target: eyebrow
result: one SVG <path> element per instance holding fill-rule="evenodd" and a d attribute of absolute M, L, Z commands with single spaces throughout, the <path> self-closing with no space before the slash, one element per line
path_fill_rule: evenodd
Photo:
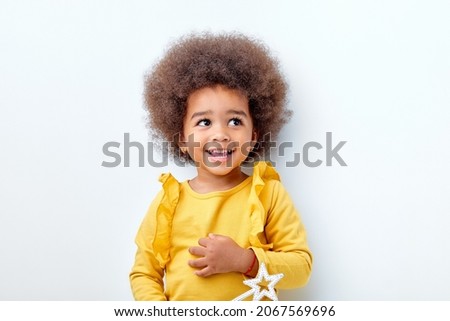
<path fill-rule="evenodd" d="M 248 117 L 246 112 L 239 110 L 231 109 L 227 111 L 226 114 L 239 115 L 243 116 L 244 117 Z M 195 118 L 196 117 L 200 117 L 214 113 L 210 110 L 206 110 L 208 111 L 202 111 L 193 113 L 191 117 L 191 119 Z"/>

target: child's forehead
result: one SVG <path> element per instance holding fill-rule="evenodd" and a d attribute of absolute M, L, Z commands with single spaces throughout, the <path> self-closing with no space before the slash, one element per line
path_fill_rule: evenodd
<path fill-rule="evenodd" d="M 187 102 L 187 106 L 198 105 L 206 106 L 211 105 L 217 106 L 236 105 L 240 106 L 243 105 L 248 106 L 248 98 L 241 91 L 234 89 L 221 85 L 217 85 L 215 86 L 210 86 L 201 88 L 194 91 L 188 96 Z"/>
<path fill-rule="evenodd" d="M 187 114 L 188 118 L 191 119 L 199 118 L 204 117 L 233 117 L 237 116 L 245 118 L 248 118 L 249 116 L 248 108 L 222 108 L 218 107 L 220 108 L 203 109 L 205 110 L 192 108 Z"/>

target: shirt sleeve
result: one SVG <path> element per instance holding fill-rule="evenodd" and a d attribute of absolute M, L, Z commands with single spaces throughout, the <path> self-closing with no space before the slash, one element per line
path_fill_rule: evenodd
<path fill-rule="evenodd" d="M 266 250 L 256 247 L 251 247 L 260 263 L 264 262 L 269 273 L 272 274 L 283 273 L 284 277 L 277 283 L 277 288 L 283 289 L 296 288 L 306 285 L 310 277 L 312 265 L 312 255 L 307 244 L 306 232 L 292 201 L 286 190 L 280 182 L 276 180 L 271 180 L 269 184 L 261 191 L 261 199 L 265 208 L 267 209 L 267 217 L 264 232 L 268 244 L 273 243 L 271 250 Z"/>
<path fill-rule="evenodd" d="M 137 246 L 137 250 L 134 265 L 129 275 L 130 279 L 131 287 L 134 298 L 139 301 L 166 301 L 167 299 L 164 293 L 164 272 L 154 254 L 152 247 L 152 242 L 155 235 L 156 223 L 156 211 L 162 197 L 162 193 L 159 193 L 150 206 L 144 219 L 141 224 L 136 237 L 135 242 Z"/>

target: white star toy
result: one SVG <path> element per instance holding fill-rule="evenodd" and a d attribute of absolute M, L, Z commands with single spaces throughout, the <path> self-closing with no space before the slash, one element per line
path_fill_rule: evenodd
<path fill-rule="evenodd" d="M 231 301 L 241 301 L 253 294 L 253 301 L 260 301 L 264 296 L 269 298 L 273 301 L 279 301 L 275 291 L 274 287 L 284 275 L 283 273 L 276 274 L 272 275 L 269 274 L 264 263 L 262 262 L 259 267 L 258 273 L 254 279 L 243 280 L 243 283 L 252 289 L 246 292 Z M 258 284 L 264 281 L 270 282 L 267 286 L 268 290 L 265 289 L 261 290 L 261 286 Z"/>

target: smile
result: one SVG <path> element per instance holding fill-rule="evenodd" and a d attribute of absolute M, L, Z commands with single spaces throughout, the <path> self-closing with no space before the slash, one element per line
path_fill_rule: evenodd
<path fill-rule="evenodd" d="M 234 152 L 234 149 L 218 150 L 220 149 L 210 149 L 205 151 L 210 155 L 214 157 L 226 157 Z"/>
<path fill-rule="evenodd" d="M 204 150 L 207 154 L 208 161 L 213 163 L 218 162 L 222 162 L 220 163 L 226 162 L 229 160 L 236 149 L 220 149 L 212 148 L 214 149 Z"/>

